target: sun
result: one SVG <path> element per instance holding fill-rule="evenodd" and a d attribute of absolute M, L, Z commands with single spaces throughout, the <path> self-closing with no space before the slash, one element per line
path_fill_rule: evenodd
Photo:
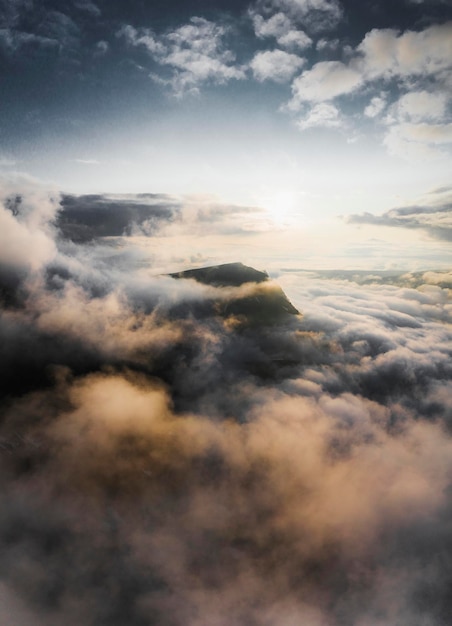
<path fill-rule="evenodd" d="M 257 200 L 258 204 L 267 212 L 269 220 L 276 226 L 280 228 L 291 226 L 296 222 L 299 214 L 300 204 L 300 194 L 290 190 L 272 190 L 259 195 Z"/>

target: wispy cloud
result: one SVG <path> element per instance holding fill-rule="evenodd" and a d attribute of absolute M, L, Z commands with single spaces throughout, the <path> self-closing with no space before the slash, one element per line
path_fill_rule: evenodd
<path fill-rule="evenodd" d="M 77 0 L 74 5 L 78 9 L 87 13 L 95 17 L 99 17 L 101 15 L 101 11 L 97 4 L 96 4 L 90 0 Z"/>
<path fill-rule="evenodd" d="M 385 93 L 381 95 L 372 97 L 369 103 L 364 110 L 364 115 L 371 118 L 375 118 L 379 116 L 385 109 L 387 105 L 387 97 Z"/>
<path fill-rule="evenodd" d="M 100 163 L 100 161 L 96 159 L 87 159 L 77 158 L 79 159 L 74 159 L 74 162 L 79 163 L 85 165 L 99 165 Z"/>
<path fill-rule="evenodd" d="M 443 193 L 435 193 L 429 198 L 429 202 L 413 206 L 405 206 L 392 209 L 380 215 L 376 215 L 368 213 L 364 213 L 357 215 L 353 215 L 347 218 L 350 223 L 359 224 L 368 224 L 380 226 L 386 226 L 413 229 L 423 229 L 432 236 L 436 238 L 448 241 L 452 241 L 452 196 L 447 190 Z"/>
<path fill-rule="evenodd" d="M 250 10 L 256 30 L 257 36 L 283 36 L 292 30 L 300 28 L 315 32 L 333 29 L 341 19 L 343 14 L 341 4 L 336 0 L 259 0 L 250 6 Z"/>
<path fill-rule="evenodd" d="M 309 128 L 321 127 L 332 128 L 338 128 L 344 123 L 342 122 L 339 109 L 334 105 L 330 103 L 319 103 L 311 108 L 308 112 L 307 115 L 298 119 L 297 125 L 300 130 L 305 130 Z"/>
<path fill-rule="evenodd" d="M 304 31 L 297 28 L 285 13 L 280 12 L 276 13 L 267 19 L 255 10 L 250 10 L 250 16 L 252 20 L 256 36 L 261 39 L 273 37 L 281 47 L 305 49 L 312 45 L 312 40 Z"/>
<path fill-rule="evenodd" d="M 8 54 L 21 54 L 28 47 L 36 46 L 40 48 L 60 52 L 73 52 L 77 50 L 80 42 L 81 32 L 79 27 L 69 14 L 45 6 L 42 11 L 37 11 L 33 3 L 21 2 L 11 3 L 14 10 L 10 10 L 7 14 L 8 18 L 0 30 L 0 44 Z"/>
<path fill-rule="evenodd" d="M 155 62 L 161 66 L 166 66 L 172 69 L 172 75 L 168 77 L 157 74 L 156 76 L 159 81 L 171 87 L 176 96 L 181 96 L 187 93 L 197 94 L 202 85 L 207 83 L 224 84 L 234 79 L 239 80 L 245 78 L 245 68 L 235 64 L 235 54 L 224 43 L 229 30 L 227 26 L 215 23 L 199 17 L 192 17 L 189 23 L 162 35 L 156 35 L 149 29 L 136 29 L 129 25 L 125 26 L 118 32 L 118 36 L 125 38 L 130 45 L 144 47 Z"/>

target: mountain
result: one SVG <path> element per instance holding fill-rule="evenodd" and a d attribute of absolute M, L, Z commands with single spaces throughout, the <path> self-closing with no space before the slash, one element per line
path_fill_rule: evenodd
<path fill-rule="evenodd" d="M 184 317 L 188 315 L 204 318 L 210 316 L 219 316 L 223 318 L 234 318 L 240 326 L 255 326 L 277 324 L 293 315 L 299 315 L 299 311 L 294 307 L 280 287 L 270 279 L 267 273 L 245 265 L 239 262 L 235 262 L 196 269 L 192 269 L 170 274 L 175 279 L 192 279 L 199 283 L 216 288 L 210 297 L 203 297 L 202 300 L 190 302 L 174 308 L 171 312 L 171 317 Z"/>
<path fill-rule="evenodd" d="M 234 286 L 240 286 L 247 283 L 261 283 L 270 280 L 266 272 L 257 270 L 240 262 L 235 262 L 183 271 L 177 273 L 169 274 L 175 278 L 192 278 L 201 283 L 219 287 Z"/>

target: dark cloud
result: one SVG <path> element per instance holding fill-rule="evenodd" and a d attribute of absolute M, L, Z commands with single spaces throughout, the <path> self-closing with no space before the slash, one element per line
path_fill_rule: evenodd
<path fill-rule="evenodd" d="M 3 10 L 4 19 L 1 35 L 2 48 L 9 54 L 17 54 L 26 57 L 28 51 L 37 49 L 67 53 L 76 51 L 81 37 L 81 29 L 72 18 L 70 14 L 66 13 L 64 5 L 53 7 L 51 3 L 47 2 L 36 4 L 32 2 L 21 1 L 17 2 L 4 3 Z"/>
<path fill-rule="evenodd" d="M 71 195 L 63 195 L 61 202 L 62 209 L 59 214 L 57 225 L 64 237 L 78 242 L 89 241 L 98 237 L 109 237 L 129 235 L 135 233 L 152 234 L 158 227 L 159 222 L 169 222 L 180 207 L 180 202 L 170 197 L 157 194 L 142 194 L 141 196 L 123 197 L 96 195 L 75 196 Z"/>
<path fill-rule="evenodd" d="M 25 12 L 30 11 L 33 7 L 33 0 L 1 0 L 0 5 L 0 17 L 3 28 L 14 27 Z"/>
<path fill-rule="evenodd" d="M 63 194 L 61 204 L 55 223 L 62 237 L 78 243 L 87 242 L 100 238 L 110 237 L 151 236 L 161 233 L 174 236 L 183 231 L 192 234 L 211 232 L 223 234 L 244 234 L 259 230 L 259 223 L 264 213 L 261 208 L 221 204 L 210 198 L 191 199 L 162 194 L 112 195 L 83 195 L 79 196 Z M 6 201 L 8 205 L 17 210 L 19 199 L 11 195 Z"/>
<path fill-rule="evenodd" d="M 367 212 L 347 217 L 348 222 L 354 224 L 366 224 L 382 226 L 398 227 L 412 229 L 422 229 L 426 231 L 435 238 L 448 241 L 452 241 L 452 201 L 449 195 L 449 189 L 446 187 L 433 191 L 437 201 L 434 205 L 419 205 L 396 208 L 386 212 L 381 215 L 375 215 Z M 445 193 L 448 195 L 439 199 L 437 196 Z"/>
<path fill-rule="evenodd" d="M 81 11 L 84 11 L 91 15 L 91 16 L 98 17 L 101 15 L 101 11 L 99 7 L 95 3 L 90 0 L 81 0 L 74 3 L 75 7 Z"/>
<path fill-rule="evenodd" d="M 228 624 L 266 626 L 277 624 L 323 626 L 400 624 L 446 626 L 451 610 L 450 531 L 452 452 L 451 426 L 452 336 L 448 273 L 428 272 L 421 275 L 359 277 L 286 273 L 279 282 L 303 315 L 299 315 L 279 286 L 263 272 L 238 264 L 156 277 L 122 255 L 118 264 L 100 256 L 105 218 L 109 230 L 124 229 L 152 213 L 162 222 L 181 219 L 178 206 L 166 197 L 63 196 L 62 208 L 52 194 L 36 191 L 8 193 L 0 210 L 1 226 L 12 245 L 0 247 L 1 276 L 11 297 L 3 299 L 0 315 L 1 370 L 0 479 L 0 608 L 14 626 L 58 625 L 117 626 Z M 67 217 L 88 224 L 94 235 L 79 243 L 60 237 Z M 200 214 L 196 209 L 190 217 L 192 226 Z"/>

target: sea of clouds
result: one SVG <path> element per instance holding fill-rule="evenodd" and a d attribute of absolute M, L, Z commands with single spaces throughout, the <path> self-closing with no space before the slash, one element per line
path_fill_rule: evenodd
<path fill-rule="evenodd" d="M 149 196 L 133 199 L 69 198 L 23 181 L 20 190 L 4 185 L 0 210 L 0 397 L 2 418 L 0 425 L 0 621 L 13 626 L 68 625 L 171 626 L 447 626 L 451 615 L 452 551 L 452 310 L 450 272 L 427 272 L 397 276 L 344 273 L 284 272 L 275 280 L 235 287 L 207 285 L 154 272 L 139 254 L 121 246 L 121 235 L 133 236 L 138 230 L 151 238 L 162 228 L 183 229 L 183 207 L 167 197 Z M 239 311 L 242 300 L 266 303 L 282 287 L 302 315 L 283 315 L 277 323 L 251 321 Z M 223 218 L 218 208 L 211 214 L 190 213 L 191 226 Z"/>

